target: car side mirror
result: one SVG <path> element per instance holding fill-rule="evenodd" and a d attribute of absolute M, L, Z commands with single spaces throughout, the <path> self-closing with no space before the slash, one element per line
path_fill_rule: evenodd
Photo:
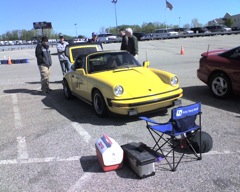
<path fill-rule="evenodd" d="M 150 63 L 150 61 L 144 61 L 143 63 L 143 67 L 147 67 L 145 68 L 149 67 Z"/>
<path fill-rule="evenodd" d="M 82 68 L 80 68 L 76 70 L 77 74 L 84 75 L 85 75 L 85 70 Z"/>

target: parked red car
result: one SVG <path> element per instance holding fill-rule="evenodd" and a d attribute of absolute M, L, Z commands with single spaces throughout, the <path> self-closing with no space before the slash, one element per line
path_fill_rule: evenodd
<path fill-rule="evenodd" d="M 199 62 L 199 68 L 197 71 L 197 77 L 206 84 L 208 85 L 212 93 L 215 97 L 223 99 L 228 97 L 233 94 L 240 94 L 240 46 L 229 50 L 217 50 L 205 52 L 201 54 L 201 58 Z"/>

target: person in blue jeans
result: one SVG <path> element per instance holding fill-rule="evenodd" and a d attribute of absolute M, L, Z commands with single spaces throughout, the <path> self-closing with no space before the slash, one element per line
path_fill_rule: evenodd
<path fill-rule="evenodd" d="M 66 57 L 65 53 L 65 49 L 66 47 L 69 43 L 64 40 L 64 36 L 62 35 L 60 35 L 59 38 L 60 39 L 58 43 L 57 44 L 57 48 L 58 56 L 60 63 L 63 75 L 70 70 L 71 64 L 68 58 L 69 57 Z"/>

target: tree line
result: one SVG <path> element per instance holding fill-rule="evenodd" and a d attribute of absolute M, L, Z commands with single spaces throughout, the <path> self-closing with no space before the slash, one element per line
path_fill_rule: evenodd
<path fill-rule="evenodd" d="M 203 27 L 208 25 L 199 23 L 198 19 L 197 18 L 193 18 L 195 19 L 192 19 L 191 24 L 184 24 L 183 26 L 175 25 L 167 25 L 164 23 L 159 22 L 155 22 L 143 23 L 141 26 L 137 25 L 124 25 L 118 26 L 117 30 L 116 27 L 104 28 L 103 26 L 100 30 L 100 33 L 108 32 L 111 33 L 116 33 L 119 29 L 123 28 L 125 29 L 129 27 L 133 29 L 133 31 L 138 32 L 153 33 L 156 29 L 167 28 L 186 28 Z M 224 24 L 228 27 L 232 27 L 234 24 L 234 22 L 232 18 L 229 18 L 224 20 Z"/>
<path fill-rule="evenodd" d="M 4 41 L 7 40 L 11 41 L 12 40 L 25 40 L 27 41 L 32 40 L 36 40 L 43 35 L 45 35 L 50 39 L 58 39 L 60 33 L 55 33 L 53 29 L 44 29 L 42 35 L 42 30 L 38 29 L 33 29 L 29 30 L 21 29 L 23 30 L 18 30 L 8 31 L 4 34 L 0 35 L 0 40 Z M 69 36 L 65 35 L 69 38 L 73 38 L 70 36 Z"/>
<path fill-rule="evenodd" d="M 42 36 L 42 33 L 47 36 L 48 36 L 49 39 L 58 39 L 58 38 L 61 33 L 57 33 L 52 29 L 44 29 L 43 31 L 39 29 L 33 29 L 29 30 L 21 29 L 23 30 L 18 30 L 8 31 L 4 34 L 0 35 L 0 40 L 4 41 L 5 40 L 32 40 L 37 39 Z M 129 27 L 133 29 L 133 31 L 138 32 L 153 33 L 156 29 L 165 28 L 178 28 L 181 26 L 177 25 L 166 25 L 165 23 L 157 22 L 152 22 L 146 23 L 144 22 L 141 26 L 139 25 L 123 25 L 116 27 L 107 27 L 109 28 L 102 27 L 99 29 L 99 33 L 112 33 L 117 35 L 120 28 L 124 28 L 125 29 Z M 198 22 L 198 19 L 194 18 L 196 19 L 192 19 L 191 24 L 185 24 L 181 27 L 186 28 L 195 27 L 203 27 L 204 25 Z M 226 26 L 231 27 L 233 26 L 234 22 L 231 18 L 224 20 Z M 63 34 L 65 37 L 65 39 L 72 39 L 77 37 L 75 37 L 67 34 Z M 84 35 L 80 35 L 76 38 L 86 38 Z"/>

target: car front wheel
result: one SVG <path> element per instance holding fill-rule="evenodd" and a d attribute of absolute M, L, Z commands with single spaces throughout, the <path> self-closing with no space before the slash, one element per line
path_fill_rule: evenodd
<path fill-rule="evenodd" d="M 73 96 L 71 91 L 67 82 L 68 81 L 64 79 L 63 84 L 63 89 L 64 95 L 66 99 L 71 99 Z"/>
<path fill-rule="evenodd" d="M 95 90 L 93 94 L 93 106 L 96 113 L 99 117 L 103 117 L 107 116 L 107 114 L 108 110 L 103 97 L 100 91 L 96 90 Z"/>
<path fill-rule="evenodd" d="M 229 96 L 231 92 L 231 84 L 229 78 L 223 73 L 216 73 L 218 74 L 214 74 L 210 80 L 210 82 L 209 86 L 211 90 L 211 91 L 215 97 L 222 99 L 229 97 Z"/>

